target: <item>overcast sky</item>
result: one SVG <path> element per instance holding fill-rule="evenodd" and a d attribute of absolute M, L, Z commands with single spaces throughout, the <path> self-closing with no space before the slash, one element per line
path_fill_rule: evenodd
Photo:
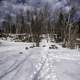
<path fill-rule="evenodd" d="M 70 8 L 69 2 L 68 4 L 69 0 L 25 0 L 23 1 L 27 3 L 23 4 L 25 5 L 21 4 L 22 3 L 20 2 L 24 0 L 3 0 L 4 2 L 1 3 L 0 1 L 0 17 L 3 17 L 6 13 L 10 13 L 13 17 L 15 12 L 19 12 L 19 8 L 20 10 L 21 8 L 25 10 L 28 9 L 32 9 L 34 6 L 37 7 L 39 6 L 40 7 L 46 3 L 48 2 L 52 10 L 54 11 L 58 9 L 62 9 L 66 12 L 67 12 L 71 9 Z M 78 9 L 80 6 L 80 0 L 71 0 L 71 5 L 75 5 Z M 18 1 L 21 3 L 16 4 L 17 1 Z M 79 14 L 80 10 L 79 12 L 78 10 L 78 16 Z M 68 2 L 67 2 L 67 1 L 68 1 Z"/>
<path fill-rule="evenodd" d="M 20 3 L 15 5 L 12 3 L 18 2 L 16 1 L 20 2 L 24 0 L 4 0 L 2 1 L 4 1 L 2 7 L 0 7 L 0 9 L 3 8 L 9 8 L 11 6 L 16 9 L 23 8 L 27 9 L 26 8 L 28 9 L 29 7 L 29 9 L 34 6 L 38 6 L 39 5 L 39 7 L 43 5 L 42 4 L 44 4 L 48 2 L 53 10 L 62 8 L 68 11 L 70 7 L 67 2 L 68 1 L 69 3 L 69 0 L 25 0 L 23 1 L 26 2 L 25 5 L 20 4 Z M 71 0 L 71 4 L 73 5 L 77 5 L 75 6 L 79 7 L 80 1 L 80 0 Z M 40 4 L 39 4 L 39 3 L 40 3 Z"/>

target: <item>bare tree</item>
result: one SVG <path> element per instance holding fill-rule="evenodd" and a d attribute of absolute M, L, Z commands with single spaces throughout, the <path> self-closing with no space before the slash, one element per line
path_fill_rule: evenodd
<path fill-rule="evenodd" d="M 65 35 L 64 38 L 64 45 L 67 47 L 71 48 L 75 47 L 74 43 L 76 39 L 76 35 L 78 30 L 79 29 L 77 23 L 76 26 L 74 21 L 71 21 L 72 16 L 73 16 L 76 11 L 74 10 L 76 10 L 75 6 L 72 6 L 71 4 L 71 8 L 68 14 L 65 27 L 64 34 Z M 71 0 L 70 0 L 70 4 L 71 2 Z"/>

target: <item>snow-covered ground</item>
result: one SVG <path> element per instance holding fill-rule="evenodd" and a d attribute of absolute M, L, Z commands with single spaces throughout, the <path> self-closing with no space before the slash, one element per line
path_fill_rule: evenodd
<path fill-rule="evenodd" d="M 29 47 L 33 44 L 31 43 L 14 42 L 7 41 L 1 40 L 0 41 L 0 80 L 80 80 L 80 51 L 76 50 L 72 50 L 63 48 L 57 44 L 55 43 L 46 43 L 46 41 L 43 41 L 41 44 L 40 42 L 40 47 L 36 47 L 32 48 Z M 49 49 L 49 46 L 52 44 L 59 48 L 57 49 Z M 28 47 L 28 49 L 24 49 L 27 47 Z"/>

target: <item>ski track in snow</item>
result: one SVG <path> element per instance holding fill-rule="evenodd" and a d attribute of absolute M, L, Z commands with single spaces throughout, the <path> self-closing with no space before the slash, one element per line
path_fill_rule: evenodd
<path fill-rule="evenodd" d="M 78 51 L 74 50 L 64 49 L 59 47 L 59 49 L 53 49 L 51 50 L 47 47 L 42 47 L 36 48 L 38 47 L 27 49 L 29 50 L 25 50 L 25 47 L 30 45 L 28 45 L 20 43 L 21 44 L 11 43 L 8 44 L 11 44 L 7 46 L 8 43 L 6 42 L 3 41 L 3 45 L 5 42 L 6 46 L 6 47 L 4 46 L 0 47 L 0 80 L 80 80 L 80 56 Z M 58 46 L 57 44 L 54 45 Z M 22 54 L 19 53 L 22 52 Z"/>

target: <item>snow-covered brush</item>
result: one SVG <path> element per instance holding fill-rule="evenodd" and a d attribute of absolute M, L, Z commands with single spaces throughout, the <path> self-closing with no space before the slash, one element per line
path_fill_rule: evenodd
<path fill-rule="evenodd" d="M 43 45 L 43 47 L 46 47 L 46 45 Z"/>
<path fill-rule="evenodd" d="M 19 52 L 19 54 L 23 54 L 23 52 Z"/>
<path fill-rule="evenodd" d="M 1 41 L 0 44 L 2 44 Z"/>
<path fill-rule="evenodd" d="M 36 47 L 37 46 L 33 45 L 31 46 L 29 47 L 32 48 Z"/>
<path fill-rule="evenodd" d="M 29 47 L 24 48 L 27 50 L 28 48 Z"/>
<path fill-rule="evenodd" d="M 48 48 L 51 49 L 57 49 L 59 48 L 54 45 L 52 45 Z"/>

